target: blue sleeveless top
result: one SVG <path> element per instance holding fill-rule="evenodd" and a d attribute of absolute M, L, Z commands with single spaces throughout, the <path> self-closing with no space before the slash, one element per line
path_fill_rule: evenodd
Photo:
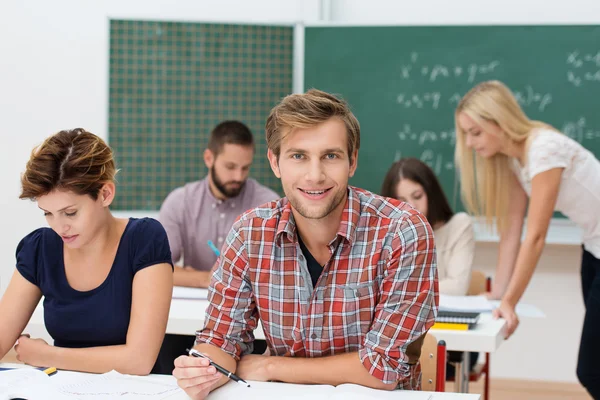
<path fill-rule="evenodd" d="M 23 277 L 40 289 L 44 297 L 44 317 L 47 330 L 54 340 L 54 346 L 76 348 L 125 344 L 130 318 L 132 298 L 132 286 L 134 275 L 139 271 L 147 267 L 163 263 L 172 264 L 170 248 L 165 230 L 159 222 L 150 218 L 130 218 L 121 238 L 112 267 L 105 281 L 93 290 L 83 292 L 73 289 L 67 281 L 64 264 L 63 243 L 61 237 L 49 228 L 41 228 L 34 231 L 21 240 L 16 251 L 17 269 Z"/>

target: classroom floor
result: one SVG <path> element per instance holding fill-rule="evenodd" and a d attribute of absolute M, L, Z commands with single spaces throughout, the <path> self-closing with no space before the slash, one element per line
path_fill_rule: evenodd
<path fill-rule="evenodd" d="M 491 386 L 490 400 L 590 400 L 591 398 L 583 388 L 579 384 L 573 383 L 558 383 L 543 381 L 533 381 L 500 379 L 492 379 Z M 483 393 L 483 381 L 470 384 L 470 393 Z M 17 362 L 14 350 L 11 350 L 0 362 L 9 362 L 13 363 Z M 447 389 L 452 390 L 453 386 L 453 382 L 446 382 Z"/>
<path fill-rule="evenodd" d="M 503 379 L 492 379 L 490 390 L 490 400 L 588 400 L 592 399 L 582 387 L 576 383 L 559 383 L 544 381 L 534 381 Z M 483 394 L 483 379 L 481 382 L 470 383 L 470 393 Z M 452 390 L 454 382 L 446 382 L 446 388 Z M 489 400 L 484 398 L 482 394 L 481 400 Z"/>

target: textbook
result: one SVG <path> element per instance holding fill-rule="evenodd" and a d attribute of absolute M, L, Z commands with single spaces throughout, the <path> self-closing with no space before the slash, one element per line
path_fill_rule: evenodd
<path fill-rule="evenodd" d="M 471 399 L 479 399 L 478 395 L 444 393 L 404 390 L 397 390 L 391 391 L 372 389 L 364 386 L 353 384 L 342 384 L 337 386 L 327 385 L 306 385 L 272 382 L 247 381 L 251 384 L 249 388 L 230 382 L 210 393 L 207 400 L 229 400 L 233 399 L 254 400 L 279 399 L 290 399 L 303 400 L 307 399 L 316 400 L 326 399 L 331 400 L 432 400 L 458 399 L 465 400 Z"/>

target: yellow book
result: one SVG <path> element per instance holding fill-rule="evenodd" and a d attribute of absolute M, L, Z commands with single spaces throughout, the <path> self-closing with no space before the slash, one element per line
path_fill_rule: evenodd
<path fill-rule="evenodd" d="M 446 330 L 467 330 L 469 329 L 469 325 L 464 323 L 453 323 L 435 322 L 431 329 Z"/>

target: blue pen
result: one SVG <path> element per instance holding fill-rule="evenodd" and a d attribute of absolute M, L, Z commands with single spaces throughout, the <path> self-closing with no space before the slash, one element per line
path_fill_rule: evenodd
<path fill-rule="evenodd" d="M 208 245 L 211 249 L 216 255 L 218 258 L 220 255 L 220 251 L 218 249 L 211 240 L 208 240 L 207 243 Z"/>

